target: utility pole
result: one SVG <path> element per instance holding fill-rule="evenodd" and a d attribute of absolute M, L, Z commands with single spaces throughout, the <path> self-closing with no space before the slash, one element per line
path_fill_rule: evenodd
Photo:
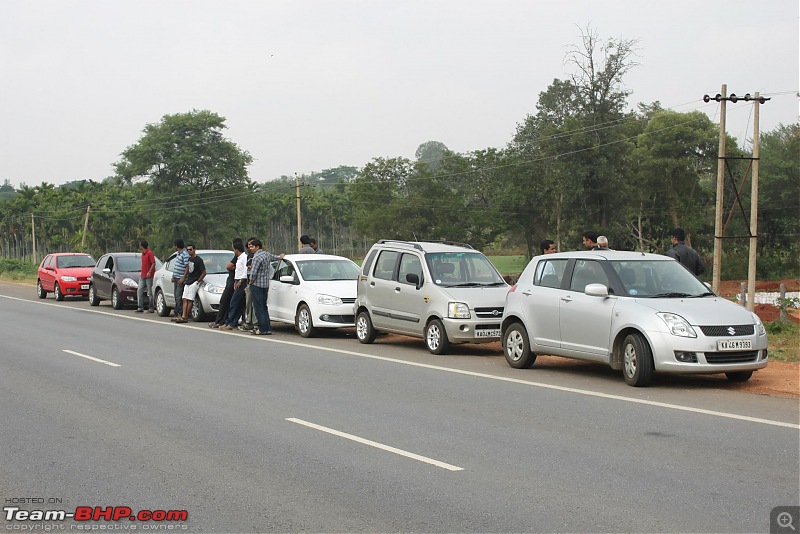
<path fill-rule="evenodd" d="M 748 278 L 748 286 L 746 306 L 750 311 L 754 311 L 755 297 L 756 273 L 757 243 L 757 232 L 758 226 L 757 222 L 758 202 L 759 158 L 759 122 L 760 100 L 759 92 L 755 92 L 755 97 L 753 147 L 750 217 L 750 232 Z"/>
<path fill-rule="evenodd" d="M 81 250 L 85 252 L 85 243 L 86 235 L 88 228 L 88 224 L 90 209 L 90 205 L 87 205 L 87 208 L 85 216 L 84 226 L 82 239 L 81 246 Z"/>
<path fill-rule="evenodd" d="M 718 294 L 721 279 L 723 219 L 723 204 L 726 148 L 726 118 L 727 84 L 722 84 L 721 89 L 720 112 L 720 132 L 718 158 L 718 168 L 716 190 L 715 233 L 713 258 L 712 291 Z"/>
<path fill-rule="evenodd" d="M 35 214 L 31 213 L 32 237 L 32 244 L 33 264 L 37 263 L 36 258 L 37 258 L 36 251 L 35 229 L 34 220 L 34 215 Z"/>
<path fill-rule="evenodd" d="M 300 186 L 299 177 L 297 173 L 295 173 L 296 183 L 296 199 L 297 221 L 297 237 L 298 251 L 300 248 L 300 237 L 302 234 L 301 216 L 300 201 Z"/>

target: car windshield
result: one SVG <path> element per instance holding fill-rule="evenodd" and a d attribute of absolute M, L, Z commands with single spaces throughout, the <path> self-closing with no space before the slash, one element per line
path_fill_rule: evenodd
<path fill-rule="evenodd" d="M 433 278 L 434 283 L 446 287 L 474 287 L 507 285 L 486 256 L 477 252 L 445 252 L 443 253 L 426 253 L 425 259 Z"/>
<path fill-rule="evenodd" d="M 117 270 L 121 272 L 141 272 L 141 254 L 137 254 L 134 256 L 120 256 L 116 258 Z M 157 258 L 155 258 L 156 264 L 156 270 L 161 268 L 162 262 Z"/>
<path fill-rule="evenodd" d="M 207 253 L 198 253 L 204 263 L 207 275 L 216 274 L 228 274 L 227 265 L 230 262 L 234 255 L 233 252 L 211 252 Z"/>
<path fill-rule="evenodd" d="M 60 268 L 95 267 L 96 262 L 90 255 L 75 255 L 73 256 L 60 256 L 56 258 L 57 267 Z"/>
<path fill-rule="evenodd" d="M 633 261 L 610 261 L 611 266 L 618 275 L 623 286 L 626 295 L 647 298 L 680 298 L 709 296 L 713 295 L 709 288 L 677 262 L 673 261 L 635 260 Z"/>
<path fill-rule="evenodd" d="M 357 280 L 360 271 L 358 266 L 349 260 L 333 260 L 301 261 L 297 261 L 297 267 L 301 274 L 304 280 L 313 281 Z"/>

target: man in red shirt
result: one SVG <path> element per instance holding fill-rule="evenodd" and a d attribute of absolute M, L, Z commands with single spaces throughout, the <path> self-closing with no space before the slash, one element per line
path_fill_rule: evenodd
<path fill-rule="evenodd" d="M 148 313 L 154 313 L 153 282 L 155 267 L 155 257 L 152 251 L 148 247 L 148 242 L 145 240 L 141 240 L 139 246 L 141 253 L 141 260 L 142 264 L 141 271 L 141 277 L 138 285 L 137 296 L 137 313 L 143 313 L 144 309 L 143 303 L 145 290 L 147 291 L 148 297 Z"/>

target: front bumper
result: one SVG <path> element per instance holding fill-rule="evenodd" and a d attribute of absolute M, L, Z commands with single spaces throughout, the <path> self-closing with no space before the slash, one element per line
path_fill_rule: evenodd
<path fill-rule="evenodd" d="M 653 357 L 656 370 L 670 373 L 701 374 L 757 370 L 766 367 L 768 363 L 768 347 L 767 336 L 750 335 L 733 338 L 712 337 L 699 334 L 697 338 L 683 338 L 666 332 L 647 332 L 653 352 Z M 742 350 L 718 350 L 718 342 L 732 339 L 750 341 L 751 348 Z M 686 360 L 693 361 L 680 361 L 679 358 Z"/>
<path fill-rule="evenodd" d="M 313 304 L 310 310 L 313 318 L 313 323 L 314 327 L 327 328 L 338 328 L 351 327 L 355 326 L 354 305 L 352 304 L 332 305 L 326 304 Z"/>
<path fill-rule="evenodd" d="M 448 338 L 451 342 L 458 343 L 486 343 L 499 341 L 501 337 L 501 329 L 502 317 L 486 319 L 481 318 L 469 319 L 454 319 L 446 318 L 442 319 Z"/>

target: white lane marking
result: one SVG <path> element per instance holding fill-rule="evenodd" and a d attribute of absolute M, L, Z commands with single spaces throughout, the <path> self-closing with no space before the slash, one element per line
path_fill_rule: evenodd
<path fill-rule="evenodd" d="M 295 418 L 287 418 L 286 420 L 347 439 L 383 450 L 426 463 L 452 471 L 463 471 L 463 468 L 449 464 L 400 449 L 369 440 L 350 434 Z"/>
<path fill-rule="evenodd" d="M 261 341 L 343 354 L 364 358 L 462 375 L 560 391 L 588 396 L 657 407 L 749 422 L 800 430 L 800 424 L 790 423 L 692 407 L 598 392 L 519 379 L 444 367 L 357 352 L 348 350 L 318 346 L 300 342 L 296 342 L 277 339 L 273 336 L 243 336 L 235 332 L 187 326 L 188 324 L 176 325 L 152 319 L 125 316 L 114 313 L 97 310 L 68 307 L 58 304 L 1 295 L 2 298 L 36 304 L 54 306 L 64 309 L 101 314 L 122 319 L 141 321 L 164 326 L 182 326 L 209 333 L 234 335 L 251 339 L 255 341 Z"/>
<path fill-rule="evenodd" d="M 111 362 L 90 356 L 81 353 L 66 349 L 63 349 L 63 352 L 78 356 L 86 359 L 107 365 L 114 367 L 120 367 L 122 365 Z"/>

